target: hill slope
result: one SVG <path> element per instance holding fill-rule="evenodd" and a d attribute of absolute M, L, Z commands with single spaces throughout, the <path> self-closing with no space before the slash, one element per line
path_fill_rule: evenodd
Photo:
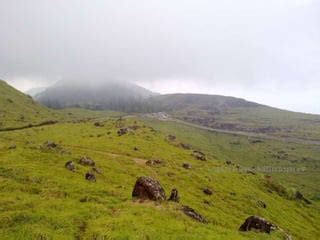
<path fill-rule="evenodd" d="M 168 138 L 166 134 L 149 127 L 147 122 L 132 118 L 101 120 L 98 125 L 93 122 L 67 123 L 17 131 L 0 133 L 0 178 L 1 196 L 0 233 L 2 239 L 188 239 L 284 239 L 285 232 L 292 235 L 294 239 L 316 239 L 319 235 L 318 221 L 320 221 L 319 206 L 316 201 L 310 205 L 291 197 L 285 189 L 270 177 L 239 170 L 235 165 L 225 165 L 227 149 L 221 148 L 217 156 L 205 152 L 207 160 L 202 162 L 193 156 L 194 146 L 182 147 L 180 138 Z M 168 202 L 133 201 L 131 195 L 136 178 L 145 175 L 150 176 L 160 181 L 168 196 L 172 188 L 178 189 L 180 196 L 180 203 Z M 284 231 L 275 231 L 270 234 L 250 232 L 244 233 L 238 231 L 239 227 L 249 215 L 259 215 L 278 225 Z M 79 165 L 78 161 L 81 156 L 90 156 L 102 173 L 95 173 L 97 182 L 86 181 L 84 176 L 88 171 L 93 171 L 91 167 Z M 180 210 L 183 205 L 188 205 L 208 219 L 208 225 L 198 222 L 187 216 Z M 146 161 L 150 159 L 161 159 L 164 164 L 160 166 L 147 166 Z M 72 159 L 77 167 L 74 173 L 65 169 L 65 163 Z M 44 143 L 49 140 L 59 143 L 57 147 L 49 147 Z M 126 134 L 119 136 L 118 131 L 122 128 L 130 129 Z M 213 190 L 213 195 L 206 195 L 203 191 L 205 187 Z M 182 168 L 184 162 L 192 165 L 191 169 Z M 266 203 L 266 208 L 259 206 L 259 201 Z M 16 150 L 7 148 L 16 143 Z M 210 146 L 216 146 L 213 141 Z"/>
<path fill-rule="evenodd" d="M 57 120 L 60 116 L 60 114 L 37 103 L 31 97 L 24 94 L 15 89 L 0 79 L 0 129 L 20 127 L 26 126 L 32 124 L 39 124 L 51 120 Z"/>
<path fill-rule="evenodd" d="M 214 95 L 190 94 L 167 94 L 153 97 L 149 102 L 150 106 L 155 106 L 155 110 L 165 111 L 171 114 L 175 118 L 213 128 L 234 131 L 253 132 L 274 135 L 296 137 L 316 140 L 320 140 L 320 116 L 316 115 L 297 113 L 278 109 L 237 98 Z"/>

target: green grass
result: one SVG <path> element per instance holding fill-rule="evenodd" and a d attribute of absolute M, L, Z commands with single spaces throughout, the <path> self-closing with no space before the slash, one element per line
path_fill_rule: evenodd
<path fill-rule="evenodd" d="M 234 164 L 249 168 L 256 167 L 265 167 L 265 174 L 272 175 L 284 185 L 288 187 L 295 188 L 312 198 L 320 195 L 320 187 L 318 183 L 320 182 L 320 145 L 312 145 L 292 143 L 270 140 L 260 140 L 255 143 L 256 138 L 229 134 L 225 134 L 199 129 L 173 122 L 167 122 L 150 119 L 144 119 L 148 124 L 161 131 L 168 134 L 170 133 L 176 135 L 182 142 L 186 142 L 190 144 L 195 148 L 204 151 L 221 162 L 232 161 Z M 277 170 L 269 172 L 267 167 L 282 168 Z M 290 172 L 278 172 L 283 169 Z"/>
<path fill-rule="evenodd" d="M 234 171 L 217 171 L 226 166 L 225 161 L 231 159 L 235 162 L 243 160 L 245 152 L 255 151 L 256 156 L 264 155 L 266 148 L 276 147 L 277 143 L 269 141 L 264 148 L 245 144 L 244 140 L 221 134 L 210 136 L 197 130 L 162 122 L 126 118 L 120 121 L 113 119 L 105 119 L 103 127 L 95 127 L 92 121 L 76 123 L 62 123 L 54 125 L 0 133 L 0 233 L 1 239 L 282 239 L 283 232 L 277 231 L 270 234 L 252 233 L 239 233 L 238 228 L 249 215 L 259 215 L 278 225 L 296 239 L 316 239 L 320 232 L 318 225 L 320 218 L 318 201 L 309 206 L 297 200 L 290 200 L 267 190 L 265 176 Z M 181 204 L 190 206 L 209 219 L 209 225 L 199 223 L 186 216 L 179 210 L 180 204 L 164 202 L 160 203 L 147 202 L 143 203 L 132 202 L 131 194 L 136 178 L 143 175 L 151 176 L 159 180 L 169 196 L 171 188 L 177 188 L 181 196 Z M 75 160 L 84 155 L 89 156 L 95 160 L 98 167 L 104 172 L 97 176 L 97 183 L 92 183 L 85 180 L 84 175 L 90 168 L 78 165 L 75 173 L 66 170 L 63 165 L 69 160 Z M 185 150 L 178 146 L 179 141 L 191 144 L 194 148 L 203 150 L 208 156 L 208 161 L 203 162 L 195 159 L 191 154 L 193 150 Z M 154 158 L 161 159 L 165 162 L 165 166 L 158 168 L 149 167 L 144 164 L 145 160 Z M 120 127 L 124 127 L 138 124 L 138 129 L 120 137 L 116 134 Z M 48 139 L 60 144 L 59 149 L 46 149 L 41 146 Z M 174 144 L 166 140 L 167 133 L 175 134 L 178 138 Z M 212 196 L 203 195 L 202 189 L 206 187 L 210 187 L 215 191 Z M 185 161 L 192 164 L 192 169 L 187 170 L 180 167 Z M 258 199 L 268 204 L 266 210 L 257 206 Z M 316 149 L 305 149 L 311 158 L 316 155 Z M 254 157 L 248 154 L 248 163 L 253 163 Z M 230 144 L 229 140 L 240 141 L 240 145 Z M 15 144 L 17 149 L 7 149 Z M 210 205 L 204 203 L 204 200 L 210 201 Z M 134 151 L 134 147 L 138 147 L 140 151 Z"/>

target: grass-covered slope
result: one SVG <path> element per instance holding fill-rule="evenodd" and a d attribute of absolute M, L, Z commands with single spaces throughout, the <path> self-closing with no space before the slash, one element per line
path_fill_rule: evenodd
<path fill-rule="evenodd" d="M 230 159 L 219 152 L 219 157 L 207 152 L 207 161 L 199 161 L 191 155 L 193 149 L 185 149 L 180 146 L 181 138 L 168 142 L 167 134 L 150 128 L 147 123 L 131 118 L 121 120 L 109 119 L 96 126 L 93 122 L 67 123 L 0 133 L 0 233 L 1 239 L 218 239 L 282 239 L 285 231 L 296 239 L 317 239 L 320 233 L 318 225 L 320 218 L 318 203 L 308 205 L 300 201 L 278 195 L 277 184 L 263 175 L 237 171 L 235 165 L 232 171 L 218 171 L 226 166 L 225 161 Z M 181 204 L 169 202 L 156 203 L 152 202 L 133 202 L 131 196 L 132 190 L 137 177 L 145 175 L 151 176 L 160 181 L 168 196 L 172 188 L 177 188 L 181 196 Z M 260 215 L 281 227 L 284 231 L 277 231 L 267 234 L 250 232 L 241 234 L 237 229 L 249 215 Z M 95 160 L 97 167 L 101 169 L 102 174 L 96 174 L 97 182 L 89 182 L 84 179 L 84 174 L 92 168 L 76 164 L 76 172 L 67 171 L 64 166 L 67 161 L 72 160 L 76 161 L 82 156 L 89 156 Z M 197 222 L 180 212 L 181 205 L 189 205 L 208 219 L 209 225 Z M 161 167 L 150 167 L 144 164 L 147 159 L 161 159 L 165 164 Z M 47 139 L 60 144 L 55 148 L 46 148 L 43 144 Z M 126 134 L 118 137 L 120 127 L 135 126 Z M 212 188 L 214 192 L 211 196 L 203 194 L 203 188 Z M 267 208 L 260 208 L 257 203 L 260 199 L 267 204 Z M 192 168 L 188 170 L 181 167 L 184 162 L 192 164 Z"/>
<path fill-rule="evenodd" d="M 39 124 L 51 120 L 56 120 L 60 117 L 59 113 L 53 111 L 37 103 L 30 97 L 20 92 L 9 85 L 5 81 L 0 80 L 0 129 L 20 127 L 26 126 L 32 124 Z"/>
<path fill-rule="evenodd" d="M 320 201 L 320 187 L 318 183 L 320 182 L 320 145 L 316 144 L 308 144 L 292 143 L 279 140 L 274 140 L 230 134 L 226 134 L 200 129 L 177 122 L 167 121 L 161 121 L 154 119 L 145 119 L 149 125 L 164 133 L 173 134 L 178 137 L 180 141 L 189 143 L 194 147 L 222 161 L 231 161 L 232 164 L 239 165 L 253 171 L 262 172 L 267 175 L 272 175 L 284 185 L 289 188 L 293 188 L 300 191 L 312 199 Z"/>
<path fill-rule="evenodd" d="M 155 96 L 149 104 L 156 106 L 155 110 L 167 111 L 174 117 L 190 122 L 213 128 L 235 131 L 253 132 L 279 136 L 286 136 L 303 138 L 308 139 L 320 140 L 320 115 L 315 115 L 291 112 L 270 107 L 251 102 L 238 98 L 214 95 L 192 94 L 170 94 L 166 95 Z"/>
<path fill-rule="evenodd" d="M 24 128 L 37 125 L 48 124 L 53 123 L 57 121 L 61 122 L 72 121 L 77 121 L 83 119 L 94 118 L 98 118 L 108 116 L 118 116 L 123 115 L 123 113 L 110 111 L 94 111 L 83 109 L 64 109 L 60 111 L 50 109 L 40 104 L 33 100 L 30 96 L 26 95 L 7 84 L 5 81 L 0 80 L 0 131 Z"/>

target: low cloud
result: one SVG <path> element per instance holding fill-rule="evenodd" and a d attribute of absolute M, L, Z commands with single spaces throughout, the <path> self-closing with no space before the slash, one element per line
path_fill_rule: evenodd
<path fill-rule="evenodd" d="M 133 81 L 159 92 L 193 92 L 232 95 L 291 110 L 320 113 L 319 104 L 320 95 L 315 90 L 319 81 L 320 50 L 320 1 L 284 0 L 272 0 L 266 1 L 242 0 L 210 1 L 206 0 L 170 1 L 166 0 L 160 1 L 145 0 L 137 1 L 81 1 L 77 0 L 63 1 L 47 1 L 31 0 L 27 2 L 13 0 L 0 2 L 0 76 L 20 89 L 50 85 L 59 80 L 99 81 L 120 80 Z"/>

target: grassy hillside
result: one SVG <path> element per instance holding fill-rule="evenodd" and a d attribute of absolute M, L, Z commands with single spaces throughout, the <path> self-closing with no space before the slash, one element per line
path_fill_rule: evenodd
<path fill-rule="evenodd" d="M 194 147 L 209 154 L 222 162 L 229 161 L 236 165 L 240 165 L 254 171 L 264 171 L 264 174 L 271 175 L 287 187 L 297 189 L 309 197 L 316 200 L 320 201 L 320 187 L 318 183 L 320 182 L 320 145 L 304 144 L 293 143 L 256 138 L 237 135 L 219 133 L 200 129 L 174 122 L 168 121 L 161 121 L 153 119 L 144 119 L 148 124 L 158 130 L 168 134 L 173 134 L 178 137 L 180 141 L 189 143 Z"/>
<path fill-rule="evenodd" d="M 320 116 L 316 115 L 297 113 L 278 109 L 262 105 L 237 98 L 213 95 L 191 94 L 171 94 L 158 96 L 153 98 L 152 105 L 157 106 L 154 110 L 166 111 L 176 118 L 209 127 L 234 131 L 238 131 L 262 133 L 271 135 L 296 137 L 308 139 L 320 140 Z"/>
<path fill-rule="evenodd" d="M 9 85 L 5 82 L 0 80 L 0 129 L 19 127 L 26 126 L 30 124 L 38 124 L 47 121 L 51 120 L 55 120 L 61 117 L 59 113 L 53 111 L 37 103 L 30 97 L 18 91 Z"/>
<path fill-rule="evenodd" d="M 40 104 L 33 100 L 30 96 L 26 95 L 15 89 L 9 85 L 4 81 L 0 80 L 0 130 L 12 129 L 26 127 L 33 125 L 37 125 L 50 122 L 60 121 L 64 122 L 69 121 L 77 121 L 82 119 L 91 118 L 98 118 L 108 116 L 118 116 L 123 115 L 123 113 L 110 111 L 92 111 L 84 109 L 63 109 L 62 111 L 58 111 L 50 109 Z"/>
<path fill-rule="evenodd" d="M 232 148 L 241 148 L 245 151 L 246 145 L 219 145 L 220 140 L 211 140 L 212 150 L 203 152 L 207 155 L 207 161 L 201 161 L 192 156 L 192 149 L 184 149 L 180 143 L 196 145 L 192 148 L 198 148 L 194 141 L 188 142 L 186 136 L 179 130 L 180 134 L 176 140 L 168 140 L 167 135 L 173 129 L 163 125 L 164 132 L 148 127 L 151 123 L 132 118 L 122 119 L 111 119 L 103 121 L 97 126 L 91 121 L 76 123 L 67 123 L 0 133 L 0 185 L 1 189 L 0 202 L 0 239 L 169 239 L 283 239 L 284 232 L 291 234 L 294 239 L 316 239 L 320 233 L 318 225 L 320 218 L 319 204 L 315 202 L 310 205 L 291 198 L 289 192 L 280 194 L 281 187 L 273 180 L 265 176 L 236 170 L 236 166 L 232 166 L 233 171 L 219 171 L 226 166 L 225 161 L 230 160 L 228 151 Z M 166 202 L 159 203 L 149 202 L 140 203 L 132 201 L 131 194 L 136 178 L 144 175 L 151 176 L 159 180 L 168 196 L 172 188 L 177 188 L 181 196 L 181 204 Z M 241 234 L 237 229 L 249 215 L 260 215 L 281 227 L 284 231 L 277 231 L 267 234 L 250 232 Z M 76 161 L 82 156 L 90 156 L 101 170 L 103 174 L 96 174 L 97 182 L 93 183 L 85 180 L 84 175 L 91 168 L 76 164 L 77 170 L 73 172 L 66 170 L 64 164 L 70 160 Z M 197 222 L 180 212 L 181 205 L 188 205 L 206 217 L 210 224 L 204 224 Z M 161 167 L 151 167 L 144 164 L 147 159 L 161 159 L 165 164 Z M 118 136 L 118 129 L 130 126 L 136 126 L 126 134 Z M 60 146 L 48 149 L 43 143 L 49 140 L 53 141 Z M 189 141 L 194 136 L 202 143 L 206 141 L 196 132 L 190 132 Z M 213 189 L 213 195 L 209 196 L 203 193 L 203 187 Z M 192 168 L 188 170 L 181 167 L 184 162 L 192 164 Z M 260 200 L 267 204 L 267 208 L 262 208 L 256 203 Z M 256 148 L 257 157 L 265 149 Z M 217 135 L 222 141 L 230 141 L 222 136 Z M 162 128 L 158 122 L 156 128 Z M 235 154 L 232 161 L 237 161 Z M 204 145 L 209 149 L 209 143 Z"/>

